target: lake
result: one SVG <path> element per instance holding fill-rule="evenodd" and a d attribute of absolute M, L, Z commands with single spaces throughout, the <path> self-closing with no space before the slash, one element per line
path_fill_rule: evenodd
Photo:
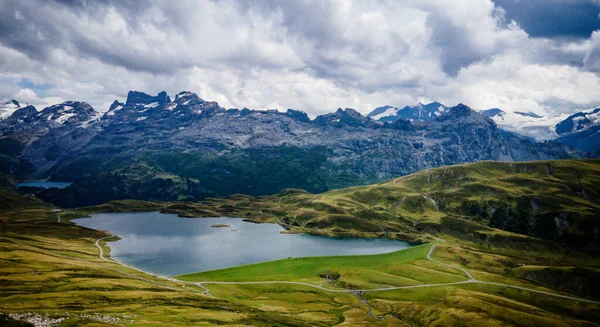
<path fill-rule="evenodd" d="M 37 181 L 34 181 L 30 182 L 26 182 L 18 184 L 17 187 L 40 187 L 48 189 L 51 188 L 57 188 L 62 189 L 67 187 L 73 183 L 71 182 L 55 182 Z"/>
<path fill-rule="evenodd" d="M 282 234 L 283 228 L 276 224 L 257 224 L 243 221 L 238 218 L 180 218 L 173 214 L 162 214 L 157 212 L 145 213 L 115 213 L 95 214 L 88 218 L 71 220 L 79 225 L 99 230 L 107 230 L 111 233 L 120 236 L 121 240 L 109 243 L 111 250 L 111 257 L 121 262 L 158 275 L 173 276 L 286 258 L 288 257 L 374 254 L 391 252 L 411 247 L 410 243 L 393 240 L 380 239 L 334 238 L 315 236 L 304 234 Z M 222 228 L 210 227 L 219 224 L 231 226 Z"/>

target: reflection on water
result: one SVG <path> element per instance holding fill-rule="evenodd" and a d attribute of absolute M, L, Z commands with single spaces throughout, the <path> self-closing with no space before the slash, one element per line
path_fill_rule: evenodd
<path fill-rule="evenodd" d="M 110 243 L 112 257 L 120 261 L 150 272 L 163 275 L 177 275 L 279 259 L 293 257 L 384 253 L 410 247 L 410 243 L 380 239 L 358 239 L 321 237 L 304 234 L 281 234 L 282 227 L 275 224 L 260 224 L 248 223 L 236 218 L 179 218 L 175 215 L 154 213 L 118 213 L 96 214 L 89 218 L 72 220 L 82 226 L 108 231 L 121 237 L 120 241 Z M 227 224 L 230 228 L 214 228 L 209 226 L 218 224 Z"/>

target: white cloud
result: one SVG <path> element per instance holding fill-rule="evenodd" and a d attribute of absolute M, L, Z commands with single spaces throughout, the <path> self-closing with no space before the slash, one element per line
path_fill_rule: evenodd
<path fill-rule="evenodd" d="M 588 70 L 598 72 L 600 72 L 600 30 L 598 30 L 593 32 L 588 43 L 588 48 L 586 52 L 585 57 L 583 61 L 584 67 Z"/>
<path fill-rule="evenodd" d="M 9 5 L 0 9 L 0 19 L 11 27 L 0 32 L 0 97 L 26 98 L 18 84 L 24 77 L 34 83 L 53 86 L 28 98 L 40 105 L 54 99 L 88 101 L 98 110 L 105 110 L 114 98 L 123 100 L 128 90 L 133 89 L 155 94 L 164 89 L 172 95 L 182 90 L 197 92 L 204 99 L 217 101 L 224 107 L 277 108 L 295 108 L 319 115 L 339 107 L 353 107 L 365 113 L 374 107 L 386 104 L 401 106 L 427 100 L 437 100 L 450 105 L 462 102 L 477 108 L 498 107 L 508 110 L 523 110 L 541 113 L 560 113 L 600 104 L 598 89 L 600 30 L 586 40 L 560 40 L 532 38 L 515 23 L 506 21 L 504 10 L 488 0 L 470 1 L 438 1 L 428 0 L 392 1 L 364 0 L 316 1 L 182 1 L 176 5 L 159 1 L 111 3 L 91 2 L 87 8 L 43 1 L 8 1 Z"/>
<path fill-rule="evenodd" d="M 41 99 L 39 98 L 35 92 L 30 89 L 24 88 L 26 89 L 21 89 L 16 93 L 15 98 L 18 98 L 22 105 L 26 105 L 28 103 L 39 103 Z"/>
<path fill-rule="evenodd" d="M 491 61 L 474 64 L 461 70 L 455 80 L 451 82 L 457 93 L 454 97 L 454 101 L 463 101 L 477 108 L 500 107 L 507 111 L 530 111 L 541 115 L 563 113 L 573 111 L 566 104 L 581 108 L 590 103 L 600 103 L 600 77 L 594 73 L 581 71 L 576 67 L 564 65 L 543 65 L 527 62 L 518 52 L 512 52 L 494 57 Z"/>

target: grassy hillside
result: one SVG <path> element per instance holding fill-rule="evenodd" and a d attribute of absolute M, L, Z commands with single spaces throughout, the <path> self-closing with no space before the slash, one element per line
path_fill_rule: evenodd
<path fill-rule="evenodd" d="M 449 241 L 437 244 L 433 258 L 466 269 L 478 280 L 512 285 L 597 299 L 600 292 L 600 262 L 597 250 L 584 250 L 574 245 L 598 248 L 594 233 L 598 225 L 600 160 L 567 160 L 524 163 L 508 163 L 486 162 L 433 169 L 375 185 L 343 189 L 314 195 L 298 190 L 289 190 L 277 196 L 256 198 L 238 197 L 208 201 L 186 209 L 191 216 L 195 208 L 246 215 L 257 220 L 278 221 L 294 231 L 306 231 L 314 234 L 383 237 L 430 241 L 433 234 Z M 372 316 L 393 325 L 436 326 L 503 326 L 586 325 L 599 319 L 597 306 L 571 302 L 539 294 L 491 285 L 466 284 L 429 288 L 418 288 L 384 292 L 369 292 L 360 296 L 372 309 Z M 180 276 L 185 281 L 263 281 L 274 280 L 306 282 L 335 289 L 364 289 L 454 282 L 467 279 L 460 271 L 424 260 L 431 243 L 395 253 L 373 256 L 309 258 L 295 258 Z M 236 301 L 277 305 L 291 312 L 293 305 L 285 306 L 281 301 L 290 297 L 288 287 L 258 284 L 250 285 L 207 284 L 213 294 Z M 538 228 L 553 221 L 555 228 Z"/>
<path fill-rule="evenodd" d="M 389 254 L 364 256 L 328 257 L 317 257 L 288 259 L 186 275 L 178 278 L 188 281 L 252 282 L 277 280 L 309 283 L 335 290 L 346 289 L 369 289 L 387 287 L 414 287 L 399 290 L 356 293 L 362 303 L 343 313 L 344 318 L 354 318 L 352 323 L 346 325 L 383 326 L 482 326 L 586 326 L 592 324 L 600 318 L 598 305 L 568 300 L 500 286 L 470 283 L 424 287 L 428 284 L 450 283 L 468 280 L 464 273 L 456 269 L 427 260 L 426 255 L 432 244 L 427 244 Z M 524 254 L 508 255 L 497 254 L 461 243 L 438 243 L 432 258 L 467 269 L 479 280 L 513 285 L 542 291 L 561 292 L 551 285 L 542 283 L 535 279 L 520 279 L 512 270 L 529 269 L 547 269 L 552 256 Z M 256 284 L 236 285 L 207 283 L 212 295 L 238 302 L 276 309 L 283 313 L 289 314 L 310 308 L 321 308 L 322 316 L 333 325 L 338 322 L 330 313 L 336 303 L 330 300 L 331 294 L 308 287 L 285 284 Z M 599 276 L 599 259 L 581 253 L 564 264 L 592 265 L 596 280 Z M 587 298 L 597 298 L 597 284 L 590 280 L 588 284 L 580 286 L 584 289 L 591 285 L 596 285 L 584 293 Z M 564 284 L 578 284 L 577 276 L 560 275 Z M 561 291 L 573 294 L 574 288 Z M 565 267 L 555 267 L 551 269 L 570 269 Z M 310 310 L 311 317 L 316 317 L 315 312 Z"/>
<path fill-rule="evenodd" d="M 600 224 L 600 160 L 566 160 L 517 163 L 484 162 L 432 169 L 376 185 L 343 189 L 314 196 L 302 195 L 292 195 L 280 198 L 283 203 L 299 207 L 297 213 L 285 217 L 284 222 L 302 227 L 334 228 L 338 225 L 355 225 L 358 230 L 375 231 L 379 226 L 387 231 L 400 232 L 411 226 L 415 229 L 447 225 L 447 217 L 465 219 L 483 226 L 584 246 L 598 246 L 598 232 Z"/>
<path fill-rule="evenodd" d="M 10 190 L 6 189 L 0 189 L 0 208 L 5 210 L 9 209 L 26 208 L 49 208 L 53 207 L 53 206 L 40 200 L 36 197 L 18 194 Z"/>
<path fill-rule="evenodd" d="M 445 326 L 511 325 L 524 326 L 589 326 L 600 319 L 598 305 L 539 295 L 531 292 L 484 285 L 467 284 L 371 293 L 335 293 L 299 285 L 267 284 L 241 285 L 207 285 L 212 296 L 202 295 L 202 288 L 156 278 L 99 258 L 94 242 L 106 233 L 57 222 L 57 216 L 46 208 L 33 207 L 0 211 L 0 312 L 25 315 L 38 315 L 47 319 L 66 319 L 58 326 L 111 326 L 118 325 L 149 326 L 209 326 L 213 325 L 236 326 L 426 326 L 430 325 Z M 467 278 L 461 271 L 429 261 L 425 256 L 433 244 L 424 244 L 405 250 L 381 255 L 301 258 L 288 259 L 190 275 L 180 279 L 191 281 L 243 281 L 282 280 L 304 282 L 332 289 L 347 289 L 418 285 L 463 281 Z M 597 298 L 596 288 L 589 289 L 589 293 L 579 293 L 571 287 L 556 287 L 547 276 L 554 276 L 568 282 L 581 275 L 531 275 L 526 272 L 548 269 L 568 271 L 574 266 L 584 267 L 592 279 L 598 280 L 599 263 L 597 257 L 578 252 L 562 253 L 564 249 L 551 253 L 531 252 L 504 254 L 447 237 L 450 242 L 438 243 L 432 258 L 468 269 L 477 279 L 511 284 L 547 291 Z M 582 285 L 578 289 L 586 290 L 592 283 Z M 80 215 L 65 211 L 62 215 Z M 133 204 L 125 201 L 121 206 Z"/>
<path fill-rule="evenodd" d="M 436 244 L 432 259 L 468 270 L 478 280 L 591 299 L 599 301 L 600 259 L 597 240 L 600 178 L 600 160 L 567 160 L 524 163 L 485 162 L 433 169 L 378 184 L 313 194 L 300 190 L 287 190 L 276 196 L 256 197 L 237 195 L 198 202 L 148 202 L 132 200 L 114 201 L 98 206 L 60 212 L 62 224 L 46 203 L 9 192 L 0 193 L 0 252 L 0 313 L 32 313 L 67 319 L 63 325 L 106 326 L 116 324 L 151 326 L 209 325 L 262 326 L 507 326 L 595 326 L 600 319 L 599 305 L 494 285 L 472 283 L 361 293 L 333 293 L 319 288 L 288 284 L 206 284 L 212 296 L 203 295 L 201 287 L 156 278 L 99 258 L 94 242 L 106 233 L 75 226 L 67 222 L 69 218 L 85 216 L 88 212 L 159 211 L 177 213 L 185 217 L 214 216 L 236 216 L 264 222 L 278 222 L 293 232 L 308 232 L 312 234 L 398 238 L 424 243 L 409 249 L 383 255 L 295 258 L 180 276 L 183 281 L 248 282 L 277 280 L 312 284 L 335 290 L 366 289 L 460 282 L 468 279 L 461 270 L 428 260 L 426 254 Z"/>

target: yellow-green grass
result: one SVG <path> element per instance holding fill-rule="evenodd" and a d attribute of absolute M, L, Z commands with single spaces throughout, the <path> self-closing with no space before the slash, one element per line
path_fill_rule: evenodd
<path fill-rule="evenodd" d="M 526 326 L 598 325 L 600 306 L 511 288 L 478 284 L 468 284 L 364 293 L 360 298 L 352 294 L 331 292 L 301 285 L 277 284 L 230 285 L 207 284 L 214 298 L 199 294 L 198 288 L 158 279 L 98 258 L 94 242 L 105 233 L 56 223 L 56 216 L 48 213 L 48 209 L 0 211 L 0 236 L 23 243 L 25 247 L 0 239 L 0 312 L 36 311 L 58 315 L 65 312 L 101 312 L 116 316 L 134 313 L 136 325 L 163 326 L 224 324 L 274 326 L 278 325 L 403 326 L 511 325 Z M 434 169 L 376 185 L 338 190 L 316 195 L 291 189 L 277 196 L 255 198 L 239 195 L 223 199 L 209 199 L 201 203 L 152 203 L 136 201 L 123 201 L 61 214 L 70 218 L 96 211 L 162 210 L 188 216 L 206 216 L 225 215 L 251 218 L 255 220 L 296 224 L 291 230 L 327 235 L 352 234 L 373 237 L 411 237 L 424 240 L 433 232 L 448 242 L 436 245 L 432 258 L 469 270 L 477 279 L 594 299 L 599 295 L 581 293 L 581 273 L 572 267 L 582 268 L 593 279 L 600 266 L 597 253 L 584 251 L 562 244 L 486 227 L 486 222 L 457 214 L 462 210 L 461 201 L 497 201 L 514 206 L 519 197 L 532 196 L 557 203 L 560 209 L 584 217 L 600 207 L 597 200 L 589 197 L 599 184 L 600 169 L 599 160 L 571 160 L 530 163 L 480 163 Z M 466 280 L 463 272 L 425 259 L 431 243 L 384 255 L 364 256 L 296 258 L 183 276 L 184 280 L 233 282 L 276 280 L 305 282 L 333 289 L 370 288 L 452 282 Z M 317 275 L 325 271 L 340 273 L 340 279 L 332 284 Z M 414 227 L 438 223 L 441 229 L 419 229 Z M 434 199 L 444 199 L 444 207 L 440 209 Z M 562 281 L 580 286 L 567 288 Z"/>
<path fill-rule="evenodd" d="M 359 298 L 352 294 L 344 293 L 333 293 L 297 285 L 211 285 L 211 293 L 215 296 L 246 305 L 255 307 L 262 310 L 273 311 L 284 315 L 312 321 L 319 321 L 332 325 L 340 323 L 345 321 L 344 312 L 355 307 L 364 307 Z M 367 318 L 364 313 L 352 321 L 358 323 Z"/>
<path fill-rule="evenodd" d="M 13 282 L 3 284 L 0 312 L 36 312 L 59 316 L 69 313 L 91 313 L 98 312 L 115 317 L 134 316 L 134 325 L 150 326 L 221 325 L 360 326 L 398 325 L 404 322 L 414 325 L 426 325 L 430 323 L 449 326 L 460 324 L 471 325 L 503 323 L 526 326 L 590 324 L 599 307 L 585 304 L 496 287 L 472 286 L 454 286 L 384 292 L 367 293 L 362 296 L 368 305 L 352 294 L 334 293 L 298 285 L 209 285 L 214 298 L 209 298 L 181 288 L 174 290 L 119 274 L 105 268 L 124 268 L 99 260 L 93 243 L 102 233 L 67 225 L 51 223 L 42 211 L 31 211 L 18 214 L 5 214 L 20 225 L 21 234 L 13 230 L 4 236 L 29 246 L 23 247 L 8 241 L 0 241 L 0 280 Z M 466 279 L 459 272 L 424 259 L 431 245 L 427 244 L 384 255 L 366 256 L 335 257 L 333 263 L 342 269 L 342 281 L 345 274 L 359 285 L 370 287 L 389 285 L 390 280 L 371 282 L 373 276 L 390 274 L 394 283 L 402 275 L 404 285 L 412 283 L 407 272 L 415 273 L 417 278 L 421 278 L 423 268 L 428 269 L 429 280 L 415 279 L 416 283 L 431 282 L 446 272 L 460 280 Z M 444 243 L 437 246 L 433 258 L 453 261 L 442 256 L 446 247 L 463 248 Z M 94 326 L 109 325 L 82 319 L 81 325 Z M 309 269 L 299 268 L 298 279 L 311 274 Z M 267 270 L 253 272 L 268 279 L 274 277 Z M 287 259 L 251 266 L 288 263 Z M 473 257 L 474 249 L 468 248 L 463 255 Z M 319 259 L 324 258 L 297 258 L 288 261 Z M 349 259 L 353 259 L 359 268 L 354 270 Z M 308 280 L 318 282 L 323 280 L 317 277 Z M 86 261 L 67 259 L 71 256 Z M 483 261 L 492 260 L 484 254 Z M 369 305 L 374 308 L 369 316 Z M 284 268 L 279 275 L 285 277 Z M 246 269 L 250 266 L 232 269 Z"/>
<path fill-rule="evenodd" d="M 423 326 L 576 326 L 594 326 L 600 317 L 599 305 L 564 300 L 520 290 L 480 284 L 466 284 L 435 288 L 425 288 L 383 292 L 366 293 L 364 296 L 371 305 L 384 315 L 397 321 L 412 325 Z"/>
<path fill-rule="evenodd" d="M 425 256 L 433 244 L 426 244 L 390 253 L 375 255 L 366 255 L 292 258 L 254 264 L 186 275 L 177 278 L 187 281 L 297 281 L 311 283 L 317 285 L 327 281 L 318 275 L 324 272 L 334 272 L 340 275 L 339 280 L 331 286 L 362 289 L 395 286 L 401 286 L 434 283 L 446 283 L 467 280 L 466 276 L 460 271 L 428 261 Z"/>

